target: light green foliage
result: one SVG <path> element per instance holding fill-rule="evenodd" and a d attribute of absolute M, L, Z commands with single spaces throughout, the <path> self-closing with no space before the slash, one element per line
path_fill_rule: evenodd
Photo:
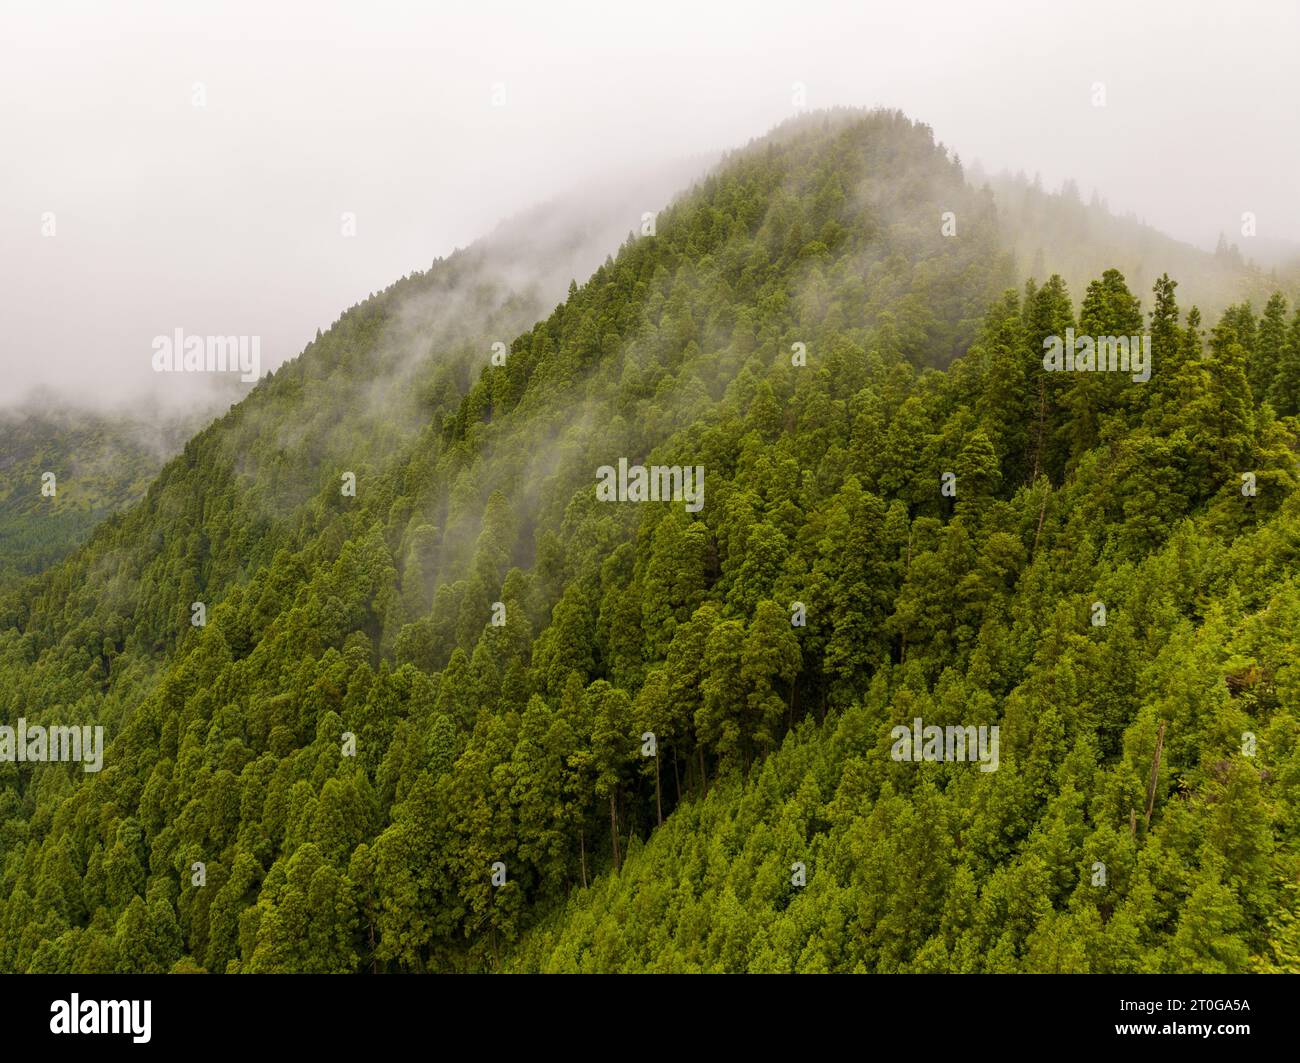
<path fill-rule="evenodd" d="M 1117 269 L 1085 285 L 1079 308 L 1059 275 L 1018 288 L 993 204 L 924 128 L 892 112 L 807 115 L 733 155 L 540 319 L 533 298 L 486 282 L 471 248 L 358 305 L 168 463 L 140 501 L 38 577 L 0 583 L 0 721 L 100 722 L 108 737 L 104 771 L 0 763 L 0 970 L 417 971 L 994 971 L 1295 970 L 1300 828 L 1300 497 L 1296 491 L 1296 326 L 1272 300 L 1259 324 L 1244 306 L 1207 331 L 1160 277 L 1151 318 Z M 1093 330 L 1154 332 L 1152 381 L 1044 374 L 1042 340 L 1078 322 Z M 938 724 L 1000 727 L 1000 768 L 891 760 L 890 726 L 919 717 Z M 705 467 L 705 506 L 597 501 L 594 470 L 619 461 Z M 1146 790 L 1160 722 L 1166 730 L 1149 825 Z M 497 337 L 512 337 L 504 366 L 487 361 Z M 959 237 L 940 234 L 945 210 L 959 214 Z M 207 626 L 190 625 L 191 602 L 207 603 Z M 1240 494 L 1243 471 L 1256 473 L 1257 495 Z"/>

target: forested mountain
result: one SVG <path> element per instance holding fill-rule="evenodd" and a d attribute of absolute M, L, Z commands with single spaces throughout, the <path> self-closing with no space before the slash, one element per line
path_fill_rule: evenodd
<path fill-rule="evenodd" d="M 1300 317 L 1295 290 L 1205 322 L 1162 273 L 1150 295 L 1108 268 L 1075 292 L 1053 271 L 1024 283 L 990 189 L 974 186 L 927 128 L 891 111 L 808 114 L 736 152 L 640 229 L 547 313 L 542 290 L 504 281 L 487 246 L 462 251 L 354 307 L 167 464 L 138 505 L 104 523 L 86 545 L 40 577 L 0 589 L 0 720 L 104 725 L 104 765 L 0 763 L 0 971 L 1189 971 L 1300 970 L 1300 494 Z M 1044 339 L 1075 329 L 1090 336 L 1151 334 L 1151 378 L 1043 371 Z M 1001 728 L 998 766 L 896 760 L 892 727 L 927 724 Z M 597 470 L 622 463 L 703 468 L 703 505 L 602 501 Z"/>
<path fill-rule="evenodd" d="M 1051 273 L 1059 274 L 1072 290 L 1080 291 L 1107 268 L 1119 268 L 1132 290 L 1149 291 L 1162 274 L 1178 278 L 1181 300 L 1198 306 L 1204 317 L 1215 318 L 1231 305 L 1252 303 L 1257 314 L 1275 290 L 1300 290 L 1300 256 L 1295 248 L 1266 238 L 1221 234 L 1218 248 L 1212 254 L 1171 237 L 1131 216 L 1117 217 L 1095 193 L 1085 204 L 1074 181 L 1051 193 L 1039 181 L 1003 173 L 990 178 L 973 166 L 971 178 L 976 185 L 988 184 L 994 193 L 1005 242 L 1015 251 L 1017 270 L 1041 283 Z"/>
<path fill-rule="evenodd" d="M 87 539 L 100 521 L 139 500 L 168 457 L 178 452 L 196 425 L 185 415 L 146 420 L 126 415 L 65 408 L 32 400 L 33 412 L 0 411 L 0 436 L 5 442 L 0 454 L 0 582 L 38 573 L 62 558 Z"/>

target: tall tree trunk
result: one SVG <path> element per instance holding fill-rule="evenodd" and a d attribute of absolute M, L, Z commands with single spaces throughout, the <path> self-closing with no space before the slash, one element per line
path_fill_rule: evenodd
<path fill-rule="evenodd" d="M 1045 377 L 1039 376 L 1039 396 L 1040 400 L 1034 458 L 1033 469 L 1030 479 L 1031 484 L 1036 481 L 1039 472 L 1045 422 Z"/>
<path fill-rule="evenodd" d="M 904 570 L 904 581 L 910 569 L 912 551 L 913 533 L 911 524 L 909 519 L 908 534 Z M 905 663 L 906 659 L 907 639 L 908 632 L 905 626 L 899 636 L 899 664 Z"/>
<path fill-rule="evenodd" d="M 611 834 L 615 873 L 620 869 L 620 857 L 617 827 L 616 806 L 615 792 L 611 789 L 610 796 L 610 806 Z"/>
<path fill-rule="evenodd" d="M 1159 726 L 1148 789 L 1147 802 L 1145 817 L 1145 826 L 1149 830 L 1150 819 L 1153 811 L 1158 781 L 1158 774 L 1161 761 L 1165 729 L 1165 721 L 1161 719 Z"/>
<path fill-rule="evenodd" d="M 673 748 L 673 764 L 676 788 L 677 802 L 680 805 L 682 799 L 681 786 L 681 782 L 675 745 Z"/>
<path fill-rule="evenodd" d="M 580 828 L 580 858 L 583 889 L 587 888 L 587 880 L 585 860 L 585 829 Z"/>
<path fill-rule="evenodd" d="M 707 780 L 704 756 L 702 745 L 698 745 L 697 748 L 700 774 L 701 778 L 701 796 L 707 796 Z"/>
<path fill-rule="evenodd" d="M 657 825 L 662 827 L 663 819 L 662 814 L 659 749 L 656 744 L 655 755 L 656 804 L 657 810 Z"/>
<path fill-rule="evenodd" d="M 1044 520 L 1046 504 L 1049 496 L 1045 493 L 1043 499 L 1040 509 L 1034 543 L 1030 555 L 1031 562 L 1036 553 L 1038 546 Z"/>

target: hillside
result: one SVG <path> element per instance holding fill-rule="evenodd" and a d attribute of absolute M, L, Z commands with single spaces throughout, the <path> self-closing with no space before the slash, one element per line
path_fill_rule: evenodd
<path fill-rule="evenodd" d="M 1095 196 L 1085 204 L 1072 182 L 1053 193 L 1022 177 L 1003 174 L 990 178 L 975 170 L 970 177 L 977 188 L 987 184 L 993 192 L 1006 243 L 1014 250 L 1018 273 L 1042 283 L 1052 272 L 1060 275 L 1072 291 L 1080 291 L 1107 268 L 1119 268 L 1134 291 L 1149 291 L 1161 275 L 1177 277 L 1181 301 L 1198 306 L 1206 320 L 1214 320 L 1230 306 L 1250 302 L 1258 314 L 1274 291 L 1300 290 L 1300 257 L 1293 248 L 1261 238 L 1221 238 L 1222 243 L 1213 254 L 1170 237 L 1132 216 L 1116 216 Z"/>
<path fill-rule="evenodd" d="M 190 418 L 140 420 L 128 415 L 40 406 L 37 413 L 0 412 L 0 433 L 5 441 L 0 456 L 0 583 L 43 571 L 84 542 L 100 522 L 139 500 L 168 457 L 177 452 L 195 427 Z"/>
<path fill-rule="evenodd" d="M 355 306 L 165 466 L 142 499 L 35 581 L 0 583 L 0 720 L 104 725 L 104 766 L 0 763 L 0 971 L 933 970 L 1299 970 L 1300 635 L 1300 319 L 1290 290 L 1263 315 L 1235 306 L 1211 329 L 1164 278 L 1151 298 L 1108 269 L 1073 292 L 1058 276 L 1023 283 L 991 190 L 976 188 L 927 128 L 893 112 L 840 111 L 803 117 L 729 155 L 550 309 L 547 285 L 519 282 L 556 251 L 475 245 Z M 1152 334 L 1152 378 L 1042 372 L 1043 339 L 1075 328 L 1093 335 Z M 895 760 L 891 727 L 925 723 L 1001 728 L 997 768 Z M 622 463 L 703 468 L 703 506 L 600 501 L 597 470 Z"/>

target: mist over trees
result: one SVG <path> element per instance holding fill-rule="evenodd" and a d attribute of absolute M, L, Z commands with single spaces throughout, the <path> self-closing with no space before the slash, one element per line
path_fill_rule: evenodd
<path fill-rule="evenodd" d="M 1300 289 L 1227 296 L 1213 319 L 1185 299 L 1177 270 L 1143 257 L 1141 286 L 1112 262 L 1077 283 L 1052 229 L 1040 230 L 1041 270 L 1007 242 L 1001 193 L 970 177 L 927 127 L 891 110 L 804 115 L 732 154 L 617 247 L 553 309 L 480 267 L 482 248 L 458 253 L 356 305 L 166 463 L 142 496 L 58 564 L 0 580 L 0 723 L 93 721 L 106 727 L 104 769 L 0 761 L 0 972 L 671 971 L 1300 972 L 1300 493 Z M 598 502 L 594 470 L 619 461 L 706 469 L 705 506 Z M 1153 374 L 1044 372 L 1044 340 L 1074 330 L 1095 337 L 1150 334 Z M 914 722 L 1000 729 L 999 767 L 891 758 L 891 729 Z"/>

